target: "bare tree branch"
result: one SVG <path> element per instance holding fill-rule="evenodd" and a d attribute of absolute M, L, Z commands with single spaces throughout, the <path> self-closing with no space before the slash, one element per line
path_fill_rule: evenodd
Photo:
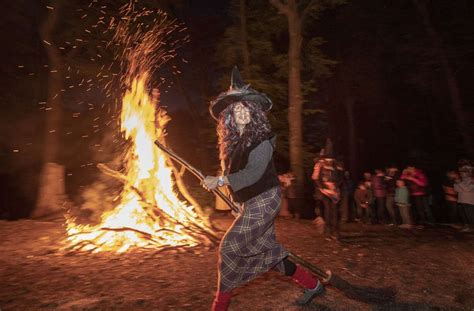
<path fill-rule="evenodd" d="M 301 15 L 301 19 L 303 22 L 308 13 L 315 4 L 316 0 L 312 0 L 305 6 L 307 7 L 304 7 L 302 12 Z"/>
<path fill-rule="evenodd" d="M 289 6 L 281 1 L 282 0 L 269 0 L 270 4 L 274 6 L 274 7 L 278 9 L 278 11 L 282 14 L 288 15 L 290 11 L 289 8 Z"/>

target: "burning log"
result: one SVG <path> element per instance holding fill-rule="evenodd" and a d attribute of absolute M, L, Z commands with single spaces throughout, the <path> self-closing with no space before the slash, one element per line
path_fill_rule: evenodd
<path fill-rule="evenodd" d="M 140 190 L 133 186 L 130 186 L 131 190 L 135 192 L 140 198 L 142 203 L 141 205 L 146 213 L 147 213 L 149 217 L 155 221 L 160 221 L 160 216 L 162 216 L 162 213 L 157 209 L 153 209 L 153 206 L 148 202 L 147 202 L 145 197 L 141 192 Z M 126 185 L 127 185 L 127 177 L 122 174 L 121 173 L 110 168 L 106 165 L 102 163 L 98 163 L 97 166 L 103 173 L 107 175 L 116 179 Z M 151 207 L 152 212 L 149 212 L 149 209 L 145 207 Z M 158 213 L 158 215 L 154 215 L 154 213 Z"/>
<path fill-rule="evenodd" d="M 208 237 L 212 244 L 215 245 L 220 241 L 220 237 L 210 228 L 208 228 L 195 221 L 186 209 L 182 212 L 188 216 L 189 221 L 190 220 L 189 224 L 185 224 L 177 219 L 173 219 L 172 216 L 163 211 L 160 210 L 158 206 L 154 205 L 149 202 L 147 202 L 145 196 L 136 187 L 130 186 L 132 190 L 140 196 L 142 205 L 144 209 L 152 219 L 157 220 L 154 215 L 149 212 L 145 207 L 147 206 L 151 207 L 151 210 L 157 212 L 159 219 L 166 218 L 168 221 L 175 222 L 180 225 L 181 225 L 190 231 L 190 234 L 194 234 L 195 231 Z M 109 176 L 117 179 L 127 185 L 127 178 L 121 173 L 110 168 L 106 165 L 100 162 L 97 166 L 100 170 Z M 152 236 L 148 233 L 146 233 L 133 228 L 101 228 L 101 230 L 109 230 L 120 231 L 129 230 L 137 232 L 147 236 Z M 163 228 L 165 229 L 160 229 L 160 231 L 170 231 L 176 233 L 176 232 L 170 229 Z"/>
<path fill-rule="evenodd" d="M 185 198 L 187 201 L 193 205 L 195 209 L 199 214 L 203 214 L 202 208 L 198 202 L 194 199 L 190 193 L 182 180 L 182 176 L 183 176 L 185 171 L 185 167 L 182 166 L 180 170 L 178 171 L 177 169 L 171 161 L 168 161 L 168 165 L 172 168 L 174 177 L 175 177 L 176 184 L 180 192 Z"/>

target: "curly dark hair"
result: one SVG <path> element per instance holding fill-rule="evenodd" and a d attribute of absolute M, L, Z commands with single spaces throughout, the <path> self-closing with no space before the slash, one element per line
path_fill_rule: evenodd
<path fill-rule="evenodd" d="M 217 127 L 219 150 L 219 159 L 220 157 L 222 167 L 224 168 L 224 164 L 227 159 L 232 153 L 232 152 L 241 138 L 247 147 L 256 142 L 261 141 L 270 135 L 271 131 L 271 127 L 269 122 L 265 113 L 261 108 L 261 106 L 252 102 L 242 101 L 243 105 L 249 108 L 250 116 L 250 123 L 245 126 L 242 136 L 240 136 L 234 116 L 233 109 L 237 103 L 234 103 L 230 105 L 220 113 Z"/>

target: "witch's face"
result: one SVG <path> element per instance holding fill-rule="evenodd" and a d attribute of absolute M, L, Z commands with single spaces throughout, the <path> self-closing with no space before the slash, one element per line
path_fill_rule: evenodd
<path fill-rule="evenodd" d="M 235 105 L 233 109 L 234 117 L 235 121 L 238 126 L 244 126 L 250 123 L 250 109 L 240 102 Z"/>

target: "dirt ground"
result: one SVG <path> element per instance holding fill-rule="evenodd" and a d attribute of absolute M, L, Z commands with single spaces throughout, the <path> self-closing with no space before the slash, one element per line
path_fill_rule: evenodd
<path fill-rule="evenodd" d="M 343 237 L 339 242 L 326 240 L 317 234 L 314 225 L 308 220 L 278 219 L 276 223 L 279 240 L 289 249 L 318 266 L 330 269 L 336 274 L 354 284 L 378 287 L 394 286 L 398 294 L 395 302 L 373 305 L 350 299 L 338 291 L 328 287 L 323 296 L 316 299 L 308 306 L 302 308 L 295 305 L 294 301 L 301 292 L 300 288 L 276 272 L 270 272 L 235 291 L 230 310 L 474 310 L 474 234 L 458 233 L 454 228 L 439 226 L 410 231 L 394 227 L 347 224 L 342 227 Z M 121 255 L 109 253 L 88 254 L 61 251 L 65 235 L 62 221 L 44 222 L 28 220 L 0 222 L 0 310 L 41 310 L 45 309 L 72 310 L 209 310 L 216 287 L 216 275 L 217 250 L 198 248 L 191 252 L 136 250 Z M 224 228 L 232 222 L 231 217 L 218 217 L 213 220 L 217 226 Z"/>

